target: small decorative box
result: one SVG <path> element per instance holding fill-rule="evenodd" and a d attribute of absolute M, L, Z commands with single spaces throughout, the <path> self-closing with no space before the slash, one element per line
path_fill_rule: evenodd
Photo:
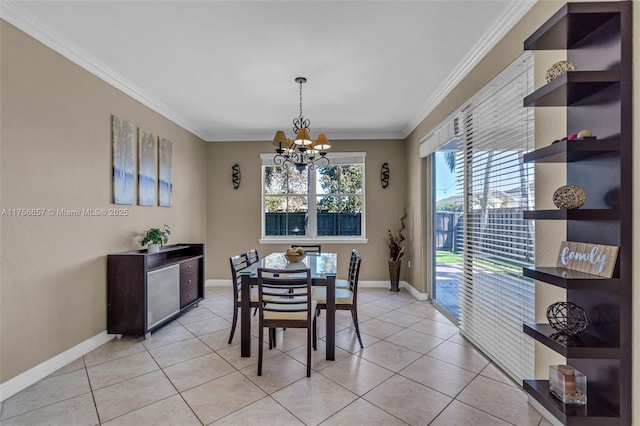
<path fill-rule="evenodd" d="M 549 365 L 549 387 L 552 394 L 565 404 L 570 405 L 586 405 L 587 399 L 587 379 L 585 375 L 571 367 L 566 365 Z"/>

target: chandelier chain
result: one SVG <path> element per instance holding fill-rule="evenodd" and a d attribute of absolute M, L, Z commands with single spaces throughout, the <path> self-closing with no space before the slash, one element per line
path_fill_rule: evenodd
<path fill-rule="evenodd" d="M 303 78 L 295 79 L 299 84 L 299 116 L 293 119 L 293 125 L 294 123 L 293 131 L 296 135 L 300 129 L 306 128 L 309 132 L 310 128 L 310 120 L 304 118 L 303 114 L 303 110 L 302 103 L 303 103 L 302 96 L 302 86 L 307 80 Z"/>

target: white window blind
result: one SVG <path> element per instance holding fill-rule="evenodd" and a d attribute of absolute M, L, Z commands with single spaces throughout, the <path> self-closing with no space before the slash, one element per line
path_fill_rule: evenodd
<path fill-rule="evenodd" d="M 518 382 L 534 375 L 534 342 L 522 332 L 522 324 L 534 322 L 535 289 L 533 280 L 522 277 L 522 266 L 534 266 L 534 235 L 532 222 L 523 220 L 522 211 L 534 205 L 533 192 L 533 168 L 523 162 L 523 155 L 534 147 L 533 110 L 523 107 L 523 98 L 533 90 L 533 56 L 528 52 L 512 64 L 454 115 L 457 128 L 452 125 L 453 119 L 432 134 L 440 139 L 425 140 L 424 153 L 452 140 L 441 135 L 457 134 L 456 162 L 463 167 L 457 167 L 456 193 L 462 195 L 463 204 L 462 229 L 462 261 L 460 265 L 459 322 L 462 333 Z"/>

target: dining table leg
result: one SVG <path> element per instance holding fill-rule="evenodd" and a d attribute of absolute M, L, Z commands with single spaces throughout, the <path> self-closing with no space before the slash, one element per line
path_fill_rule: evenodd
<path fill-rule="evenodd" d="M 335 317 L 336 313 L 335 292 L 335 282 L 336 276 L 327 274 L 326 279 L 326 285 L 327 289 L 326 294 L 327 295 L 326 300 L 326 360 L 335 360 Z"/>
<path fill-rule="evenodd" d="M 241 276 L 241 306 L 240 310 L 241 328 L 241 357 L 251 357 L 251 313 L 250 298 L 251 276 L 246 274 Z"/>

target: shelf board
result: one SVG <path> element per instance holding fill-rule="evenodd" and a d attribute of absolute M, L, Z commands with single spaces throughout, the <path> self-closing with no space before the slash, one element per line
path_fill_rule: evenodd
<path fill-rule="evenodd" d="M 529 107 L 560 106 L 569 106 L 577 104 L 586 98 L 608 87 L 620 82 L 621 74 L 619 70 L 608 70 L 604 71 L 576 71 L 568 72 L 556 78 L 524 98 L 523 105 Z"/>
<path fill-rule="evenodd" d="M 527 267 L 523 268 L 523 275 L 530 278 L 570 290 L 606 290 L 617 291 L 620 287 L 620 282 L 619 278 L 608 278 L 577 271 L 570 270 L 559 267 L 544 267 L 539 266 L 535 267 Z"/>
<path fill-rule="evenodd" d="M 156 265 L 155 263 L 150 262 L 148 266 L 148 271 L 153 271 L 158 269 L 162 269 L 167 267 L 175 265 L 191 260 L 203 259 L 205 257 L 202 255 L 197 255 L 193 256 L 185 256 L 171 257 L 167 259 Z"/>
<path fill-rule="evenodd" d="M 614 359 L 620 357 L 620 349 L 617 342 L 609 341 L 604 341 L 587 333 L 588 329 L 572 337 L 565 342 L 559 341 L 550 336 L 552 336 L 557 333 L 549 324 L 523 324 L 523 330 L 526 334 L 565 357 L 570 358 L 609 359 Z"/>
<path fill-rule="evenodd" d="M 524 50 L 562 50 L 571 49 L 587 36 L 606 22 L 620 13 L 621 7 L 617 2 L 607 4 L 569 3 L 564 6 L 524 42 Z"/>
<path fill-rule="evenodd" d="M 536 219 L 541 220 L 618 220 L 620 215 L 618 209 L 574 209 L 568 210 L 559 209 L 555 210 L 527 210 L 523 211 L 523 219 L 534 220 Z"/>
<path fill-rule="evenodd" d="M 620 138 L 599 140 L 597 139 L 586 138 L 582 140 L 564 140 L 536 150 L 528 153 L 524 155 L 524 163 L 565 163 L 582 160 L 587 158 L 619 151 L 620 145 Z"/>
<path fill-rule="evenodd" d="M 587 405 L 583 406 L 573 406 L 565 405 L 549 393 L 549 385 L 547 380 L 523 380 L 523 388 L 545 408 L 565 425 L 586 426 L 616 426 L 620 425 L 620 421 L 619 414 L 606 408 L 606 404 L 601 403 L 597 395 L 587 394 Z"/>

